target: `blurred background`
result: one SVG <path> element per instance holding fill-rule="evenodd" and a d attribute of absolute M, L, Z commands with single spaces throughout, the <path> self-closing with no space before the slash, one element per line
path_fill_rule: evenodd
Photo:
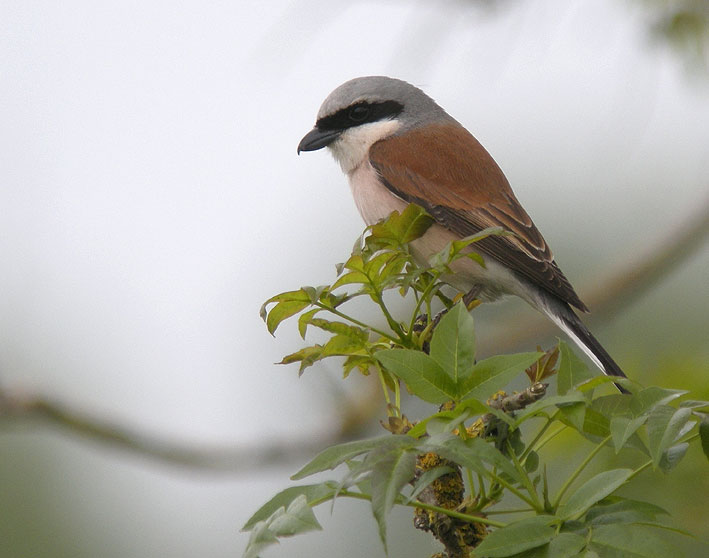
<path fill-rule="evenodd" d="M 679 228 L 706 209 L 709 192 L 709 9 L 703 0 L 356 1 L 274 0 L 265 2 L 1 2 L 0 13 L 0 386 L 13 401 L 44 401 L 147 437 L 147 446 L 173 443 L 197 451 L 223 449 L 240 467 L 193 466 L 122 450 L 118 439 L 104 444 L 45 420 L 0 416 L 0 557 L 223 557 L 240 555 L 249 536 L 238 530 L 255 509 L 283 487 L 311 453 L 342 434 L 375 435 L 384 410 L 371 400 L 370 380 L 354 377 L 342 383 L 336 362 L 315 367 L 298 379 L 297 369 L 272 364 L 303 344 L 289 322 L 271 338 L 257 314 L 261 303 L 276 292 L 334 280 L 334 264 L 344 260 L 363 227 L 338 166 L 325 151 L 296 157 L 297 142 L 312 127 L 319 104 L 334 87 L 355 76 L 385 73 L 419 85 L 476 135 L 497 160 L 582 298 L 674 238 Z M 684 260 L 667 266 L 660 280 L 610 318 L 593 324 L 599 338 L 631 377 L 642 383 L 692 390 L 693 399 L 709 399 L 709 250 L 705 243 Z M 263 556 L 384 556 L 366 503 L 339 501 L 316 511 L 326 529 L 268 549 Z M 707 463 L 696 444 L 674 474 L 646 473 L 635 491 L 673 513 L 672 524 L 709 538 L 706 515 L 709 481 Z M 491 353 L 511 323 L 535 318 L 532 310 L 513 302 L 476 309 L 480 351 Z M 438 546 L 411 527 L 411 514 L 405 509 L 392 514 L 390 551 L 393 556 L 428 556 Z M 571 434 L 550 448 L 549 459 L 576 462 Z M 699 556 L 698 541 L 672 536 L 678 546 Z M 521 349 L 554 342 L 554 337 L 529 340 Z"/>

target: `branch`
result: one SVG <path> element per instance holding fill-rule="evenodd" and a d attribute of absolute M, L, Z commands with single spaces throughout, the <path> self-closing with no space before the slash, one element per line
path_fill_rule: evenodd
<path fill-rule="evenodd" d="M 659 284 L 700 249 L 705 243 L 709 234 L 709 200 L 706 200 L 695 214 L 689 218 L 682 220 L 683 225 L 652 248 L 641 258 L 637 259 L 599 284 L 586 298 L 592 311 L 588 321 L 598 323 L 612 319 L 628 306 L 646 294 L 650 289 Z M 510 351 L 520 346 L 536 343 L 542 339 L 554 336 L 558 330 L 549 320 L 536 317 L 525 320 L 519 320 L 505 330 L 505 336 L 494 340 L 488 350 L 494 353 Z"/>
<path fill-rule="evenodd" d="M 79 412 L 58 402 L 39 397 L 26 397 L 14 396 L 0 390 L 0 422 L 33 422 L 42 425 L 56 426 L 74 435 L 167 465 L 212 472 L 233 473 L 242 473 L 261 470 L 265 467 L 272 467 L 306 458 L 345 437 L 346 430 L 323 436 L 297 440 L 290 439 L 248 446 L 220 447 L 205 447 L 173 441 L 123 426 L 102 418 Z"/>

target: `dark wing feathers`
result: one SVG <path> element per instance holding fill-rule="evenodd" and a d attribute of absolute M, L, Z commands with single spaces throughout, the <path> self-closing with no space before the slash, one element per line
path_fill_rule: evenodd
<path fill-rule="evenodd" d="M 499 226 L 515 234 L 508 236 L 490 236 L 475 245 L 480 251 L 511 269 L 517 274 L 584 312 L 588 310 L 554 261 L 551 251 L 529 216 L 515 197 L 502 171 L 480 143 L 462 127 L 456 124 L 428 125 L 401 136 L 394 136 L 375 143 L 370 149 L 370 163 L 378 172 L 387 188 L 404 200 L 422 206 L 443 226 L 461 236 L 470 236 L 488 227 Z M 445 169 L 430 162 L 444 159 L 451 162 Z"/>

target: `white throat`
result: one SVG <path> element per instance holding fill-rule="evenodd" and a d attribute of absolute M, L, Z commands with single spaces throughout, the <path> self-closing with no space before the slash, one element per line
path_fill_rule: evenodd
<path fill-rule="evenodd" d="M 357 168 L 368 156 L 369 149 L 374 143 L 391 135 L 400 127 L 400 121 L 393 119 L 364 124 L 345 130 L 336 141 L 328 146 L 331 152 L 340 165 L 344 173 L 349 174 Z"/>

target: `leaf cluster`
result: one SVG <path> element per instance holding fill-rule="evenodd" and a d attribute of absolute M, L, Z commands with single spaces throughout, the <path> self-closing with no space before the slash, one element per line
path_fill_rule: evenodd
<path fill-rule="evenodd" d="M 358 238 L 348 260 L 336 266 L 337 277 L 334 283 L 317 287 L 307 286 L 273 296 L 261 307 L 261 316 L 266 322 L 269 332 L 273 334 L 285 319 L 298 315 L 298 331 L 304 340 L 310 326 L 328 333 L 329 338 L 325 343 L 313 344 L 283 358 L 281 364 L 298 363 L 300 373 L 320 360 L 334 356 L 345 357 L 344 374 L 356 369 L 366 374 L 379 365 L 373 355 L 380 349 L 395 346 L 420 350 L 431 332 L 430 318 L 434 300 L 448 309 L 454 303 L 443 292 L 447 285 L 440 279 L 451 272 L 451 265 L 458 260 L 464 258 L 474 261 L 476 265 L 485 266 L 482 258 L 470 249 L 471 245 L 490 235 L 507 234 L 500 228 L 490 228 L 468 238 L 450 243 L 424 266 L 414 258 L 410 243 L 420 238 L 434 222 L 422 208 L 410 204 L 401 214 L 395 212 L 386 220 L 367 228 L 364 235 Z M 369 298 L 379 309 L 387 325 L 368 325 L 343 310 L 347 302 L 360 297 Z M 384 299 L 386 291 L 396 291 L 403 297 L 414 298 L 411 314 L 403 318 L 396 319 Z M 428 320 L 420 331 L 421 315 Z"/>
<path fill-rule="evenodd" d="M 654 504 L 622 497 L 618 491 L 648 467 L 669 472 L 679 463 L 693 440 L 700 439 L 705 454 L 709 457 L 708 401 L 679 400 L 686 392 L 656 387 L 641 388 L 627 380 L 620 380 L 631 394 L 610 393 L 612 379 L 594 375 L 564 341 L 549 350 L 477 359 L 473 318 L 464 303 L 446 297 L 444 279 L 455 259 L 468 258 L 483 266 L 484 262 L 470 250 L 481 235 L 451 244 L 424 264 L 414 258 L 409 244 L 424 234 L 433 221 L 421 209 L 412 206 L 371 228 L 357 242 L 350 258 L 338 267 L 338 278 L 332 285 L 283 293 L 268 300 L 261 311 L 272 334 L 285 318 L 299 314 L 298 327 L 303 337 L 311 325 L 331 335 L 324 344 L 311 345 L 282 359 L 284 363 L 300 362 L 300 370 L 331 356 L 343 356 L 345 375 L 356 367 L 363 372 L 378 371 L 394 434 L 328 447 L 292 477 L 294 481 L 328 471 L 342 471 L 337 477 L 324 482 L 287 488 L 261 507 L 243 527 L 252 534 L 245 554 L 250 558 L 280 538 L 320 528 L 311 508 L 342 496 L 369 501 L 385 549 L 387 516 L 393 506 L 406 506 L 451 519 L 451 526 L 477 524 L 484 535 L 482 541 L 447 549 L 448 556 L 503 557 L 662 557 L 676 554 L 663 537 L 665 510 Z M 555 463 L 546 459 L 544 448 L 560 432 L 574 430 L 590 450 L 574 470 L 563 477 Z M 588 464 L 605 448 L 640 454 L 640 466 L 604 470 L 581 481 Z M 343 304 L 362 295 L 379 307 L 386 326 L 372 326 L 344 311 Z M 402 412 L 399 386 L 403 383 L 415 398 L 439 406 L 436 411 L 412 424 Z M 435 501 L 435 483 L 442 478 L 458 478 L 466 490 L 458 502 Z M 395 317 L 383 299 L 388 289 L 412 299 L 410 316 Z M 525 371 L 532 385 L 518 395 L 501 392 Z M 424 456 L 438 456 L 441 464 L 425 470 L 421 466 Z M 554 381 L 557 392 L 543 398 L 547 386 L 540 381 Z M 434 301 L 448 310 L 442 316 L 432 316 Z M 424 490 L 434 494 L 434 501 L 422 497 Z"/>

